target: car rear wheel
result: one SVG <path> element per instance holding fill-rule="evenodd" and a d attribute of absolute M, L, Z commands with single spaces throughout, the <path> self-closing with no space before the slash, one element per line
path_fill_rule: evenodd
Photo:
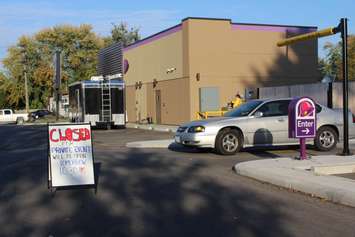
<path fill-rule="evenodd" d="M 335 148 L 338 140 L 338 136 L 336 132 L 333 128 L 328 126 L 323 126 L 325 127 L 321 127 L 317 132 L 315 140 L 315 144 L 317 149 L 321 151 L 329 151 Z"/>
<path fill-rule="evenodd" d="M 223 129 L 223 130 L 219 132 L 216 138 L 215 148 L 216 152 L 222 155 L 232 155 L 239 151 L 242 147 L 243 141 L 241 133 L 238 130 L 234 129 Z"/>

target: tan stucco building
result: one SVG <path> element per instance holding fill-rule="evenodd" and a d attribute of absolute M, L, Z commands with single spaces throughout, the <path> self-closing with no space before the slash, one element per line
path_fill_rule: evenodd
<path fill-rule="evenodd" d="M 319 80 L 317 70 L 317 40 L 300 43 L 285 47 L 277 47 L 276 42 L 280 40 L 297 34 L 316 31 L 316 27 L 277 25 L 234 23 L 227 19 L 191 18 L 185 18 L 180 24 L 141 40 L 129 46 L 124 49 L 124 58 L 129 64 L 129 69 L 124 77 L 126 82 L 126 102 L 128 121 L 132 122 L 143 121 L 150 116 L 155 123 L 168 124 L 178 124 L 195 119 L 196 112 L 213 107 L 222 107 L 232 100 L 237 93 L 244 95 L 246 89 L 254 90 L 256 95 L 258 87 L 313 83 Z M 209 105 L 210 101 L 214 105 Z"/>

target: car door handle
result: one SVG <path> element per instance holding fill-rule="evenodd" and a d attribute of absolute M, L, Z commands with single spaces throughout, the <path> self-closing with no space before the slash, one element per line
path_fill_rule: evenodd
<path fill-rule="evenodd" d="M 283 122 L 286 121 L 282 118 L 278 118 L 277 121 L 279 122 Z"/>

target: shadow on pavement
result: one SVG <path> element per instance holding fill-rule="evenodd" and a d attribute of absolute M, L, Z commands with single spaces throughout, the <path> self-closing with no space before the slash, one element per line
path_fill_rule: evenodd
<path fill-rule="evenodd" d="M 2 165 L 0 183 L 0 215 L 0 236 L 138 236 L 142 237 L 195 236 L 290 236 L 284 228 L 283 222 L 285 217 L 281 211 L 284 207 L 283 203 L 263 197 L 257 197 L 248 190 L 238 187 L 230 188 L 209 177 L 201 175 L 207 164 L 200 161 L 195 161 L 182 166 L 172 159 L 139 149 L 124 149 L 120 152 L 103 151 L 94 155 L 96 160 L 101 163 L 99 188 L 96 195 L 90 190 L 76 190 L 58 191 L 53 198 L 47 188 L 45 129 L 39 129 L 34 136 L 29 132 L 30 128 L 12 130 L 20 135 L 27 134 L 16 142 L 16 138 L 4 139 L 5 144 L 11 145 L 12 148 L 3 150 L 1 159 Z M 18 160 L 9 166 L 5 164 L 13 159 Z"/>
<path fill-rule="evenodd" d="M 185 146 L 175 143 L 171 143 L 168 147 L 168 149 L 175 152 L 190 153 L 212 153 L 214 152 L 212 148 L 205 148 L 189 147 Z"/>
<path fill-rule="evenodd" d="M 256 158 L 263 159 L 273 158 L 290 157 L 296 157 L 299 153 L 299 145 L 287 145 L 285 146 L 269 146 L 263 147 L 261 146 L 257 147 L 253 147 L 243 148 L 240 152 L 235 154 L 234 156 L 239 156 L 237 155 L 246 153 Z M 220 156 L 219 154 L 215 153 L 212 148 L 200 148 L 184 146 L 176 143 L 173 143 L 169 145 L 168 149 L 172 151 L 180 153 L 201 154 L 214 154 Z M 318 155 L 319 151 L 315 150 L 314 146 L 307 145 L 307 155 Z M 336 153 L 336 150 L 326 153 L 322 153 L 325 154 L 332 153 Z"/>

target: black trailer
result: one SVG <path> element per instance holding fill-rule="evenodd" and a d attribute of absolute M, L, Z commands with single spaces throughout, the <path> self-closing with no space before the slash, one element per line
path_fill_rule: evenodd
<path fill-rule="evenodd" d="M 69 86 L 69 114 L 73 122 L 84 122 L 91 123 L 92 126 L 101 127 L 108 127 L 114 126 L 125 127 L 125 99 L 124 95 L 125 89 L 125 85 L 123 79 L 116 79 L 106 80 L 100 79 L 102 80 L 87 80 L 76 82 L 70 85 Z"/>

